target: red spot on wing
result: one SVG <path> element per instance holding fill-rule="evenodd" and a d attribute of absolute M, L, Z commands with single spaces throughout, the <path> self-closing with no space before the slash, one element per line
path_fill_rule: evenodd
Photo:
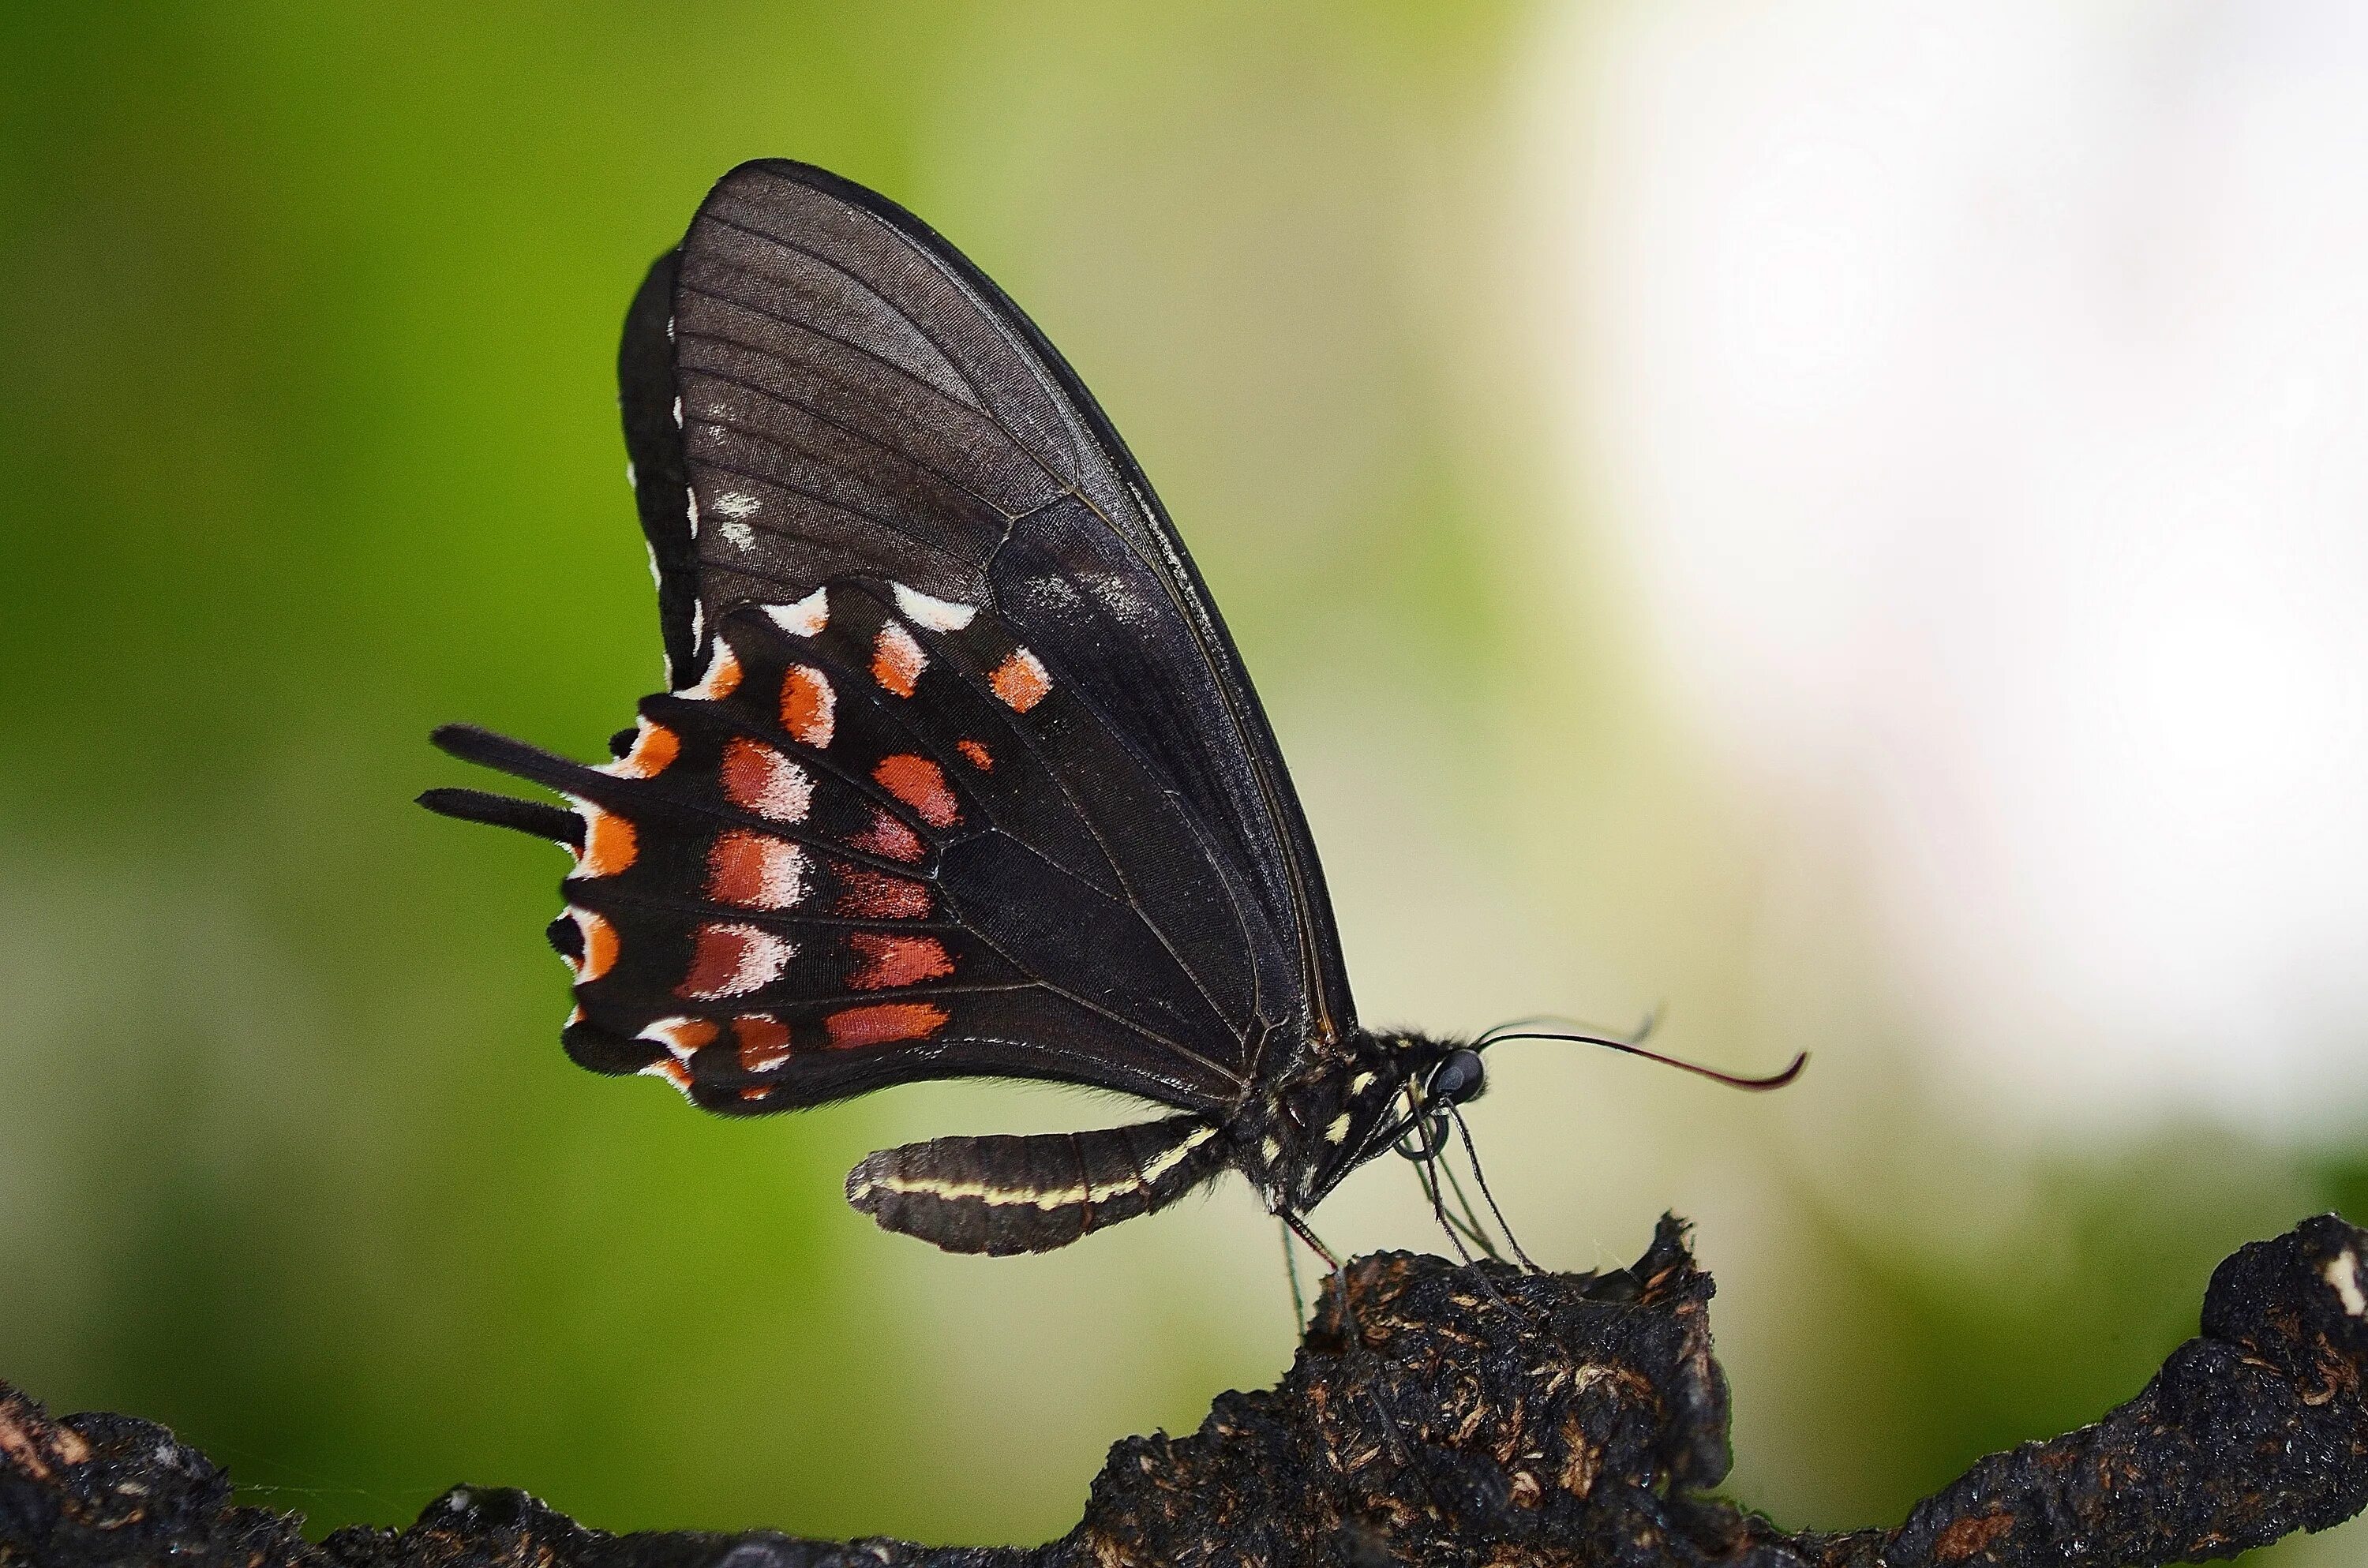
<path fill-rule="evenodd" d="M 997 697 L 1014 710 L 1024 713 L 1040 702 L 1052 689 L 1052 680 L 1044 665 L 1025 646 L 1018 648 L 988 675 L 989 684 Z"/>
<path fill-rule="evenodd" d="M 847 942 L 860 962 L 847 983 L 856 989 L 876 990 L 907 986 L 947 976 L 953 971 L 954 962 L 942 943 L 934 937 L 900 935 L 873 932 L 850 933 Z"/>
<path fill-rule="evenodd" d="M 885 757 L 873 768 L 873 779 L 916 811 L 932 826 L 951 826 L 960 820 L 956 801 L 941 770 L 934 761 L 913 754 L 898 754 Z"/>
<path fill-rule="evenodd" d="M 982 771 L 992 771 L 994 764 L 990 751 L 985 744 L 976 740 L 965 738 L 957 742 L 958 748 L 968 761 L 975 767 Z"/>
<path fill-rule="evenodd" d="M 893 619 L 883 622 L 876 636 L 871 669 L 876 680 L 883 688 L 901 698 L 911 698 L 927 662 L 927 654 L 904 624 Z"/>
<path fill-rule="evenodd" d="M 827 1015 L 825 1023 L 834 1048 L 854 1048 L 927 1039 L 948 1021 L 950 1015 L 945 1009 L 928 1004 L 900 1003 L 873 1005 L 846 1009 Z"/>
<path fill-rule="evenodd" d="M 777 1067 L 791 1058 L 789 1026 L 768 1015 L 745 1015 L 734 1020 L 740 1063 L 744 1073 L 763 1073 Z"/>
<path fill-rule="evenodd" d="M 873 807 L 871 823 L 865 831 L 849 841 L 852 846 L 888 858 L 916 865 L 923 859 L 926 852 L 923 843 L 907 825 L 881 808 Z"/>
<path fill-rule="evenodd" d="M 790 666 L 784 676 L 780 706 L 782 723 L 789 733 L 802 744 L 818 748 L 828 747 L 835 730 L 835 691 L 823 672 L 803 665 Z"/>
<path fill-rule="evenodd" d="M 638 855 L 637 835 L 630 820 L 586 801 L 577 808 L 586 822 L 586 842 L 578 856 L 577 875 L 588 877 L 608 877 L 631 868 Z"/>
<path fill-rule="evenodd" d="M 695 1000 L 713 1000 L 757 991 L 777 980 L 796 949 L 787 939 L 756 926 L 712 921 L 699 926 L 694 937 L 694 952 L 688 972 L 676 994 Z"/>
<path fill-rule="evenodd" d="M 860 867 L 846 866 L 838 869 L 842 891 L 835 904 L 838 913 L 860 918 L 882 919 L 925 919 L 932 911 L 932 895 L 926 882 Z"/>
<path fill-rule="evenodd" d="M 739 1091 L 739 1096 L 744 1102 L 763 1100 L 770 1091 L 766 1086 L 746 1086 Z"/>
<path fill-rule="evenodd" d="M 734 829 L 720 834 L 710 849 L 707 892 L 718 902 L 751 908 L 775 910 L 793 907 L 804 895 L 805 860 L 801 846 L 765 834 Z"/>
<path fill-rule="evenodd" d="M 803 821 L 810 808 L 814 785 L 804 768 L 773 747 L 747 738 L 735 736 L 727 741 L 723 756 L 721 776 L 726 799 L 740 808 L 770 820 L 792 824 Z"/>

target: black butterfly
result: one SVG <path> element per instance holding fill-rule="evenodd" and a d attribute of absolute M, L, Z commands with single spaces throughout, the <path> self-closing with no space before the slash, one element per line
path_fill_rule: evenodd
<path fill-rule="evenodd" d="M 663 1076 L 707 1109 L 739 1115 L 804 1108 L 911 1080 L 986 1075 L 1077 1083 L 1144 1097 L 1175 1114 L 1114 1130 L 1023 1137 L 945 1138 L 871 1154 L 849 1175 L 848 1199 L 882 1224 L 958 1252 L 1041 1252 L 1166 1204 L 1232 1167 L 1293 1226 L 1353 1168 L 1483 1085 L 1472 1047 L 1358 1026 L 1318 859 L 1273 735 L 1211 597 L 1151 489 L 1087 391 L 1018 307 L 950 244 L 894 202 L 815 167 L 768 160 L 734 169 L 707 196 L 681 245 L 656 262 L 629 311 L 620 358 L 623 423 L 657 587 L 669 681 L 596 768 L 468 726 L 438 731 L 443 749 L 561 792 L 573 811 L 466 790 L 428 790 L 430 809 L 560 840 L 576 855 L 550 937 L 577 975 L 564 1046 L 586 1068 Z"/>

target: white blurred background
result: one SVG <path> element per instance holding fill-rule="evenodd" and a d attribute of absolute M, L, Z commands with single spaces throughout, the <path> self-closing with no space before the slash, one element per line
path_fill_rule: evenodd
<path fill-rule="evenodd" d="M 1526 93 L 1543 354 L 1572 494 L 1608 528 L 1687 724 L 1766 809 L 1755 831 L 1814 843 L 1808 876 L 1850 887 L 1935 1071 L 1997 1117 L 2067 1134 L 2191 1115 L 2315 1134 L 2357 1122 L 2368 1079 L 2368 10 L 2341 4 L 1736 6 L 1682 3 L 1573 8 L 1543 22 Z"/>

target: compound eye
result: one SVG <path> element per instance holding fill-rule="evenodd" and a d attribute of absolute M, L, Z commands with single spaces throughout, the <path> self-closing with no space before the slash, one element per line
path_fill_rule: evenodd
<path fill-rule="evenodd" d="M 1429 1098 L 1454 1104 L 1465 1103 L 1477 1096 L 1485 1087 L 1485 1069 L 1478 1054 L 1467 1049 L 1458 1049 L 1449 1053 L 1433 1073 L 1429 1086 Z"/>

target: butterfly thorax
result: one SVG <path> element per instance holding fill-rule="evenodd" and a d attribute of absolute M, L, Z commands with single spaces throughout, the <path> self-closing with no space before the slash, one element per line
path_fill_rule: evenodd
<path fill-rule="evenodd" d="M 1226 1129 L 1236 1148 L 1235 1164 L 1255 1185 L 1271 1211 L 1304 1213 L 1328 1194 L 1349 1172 L 1387 1147 L 1386 1130 L 1405 1118 L 1410 1088 L 1420 1085 L 1457 1042 L 1408 1034 L 1357 1029 L 1339 1040 L 1316 1047 L 1301 1068 L 1237 1114 Z"/>

